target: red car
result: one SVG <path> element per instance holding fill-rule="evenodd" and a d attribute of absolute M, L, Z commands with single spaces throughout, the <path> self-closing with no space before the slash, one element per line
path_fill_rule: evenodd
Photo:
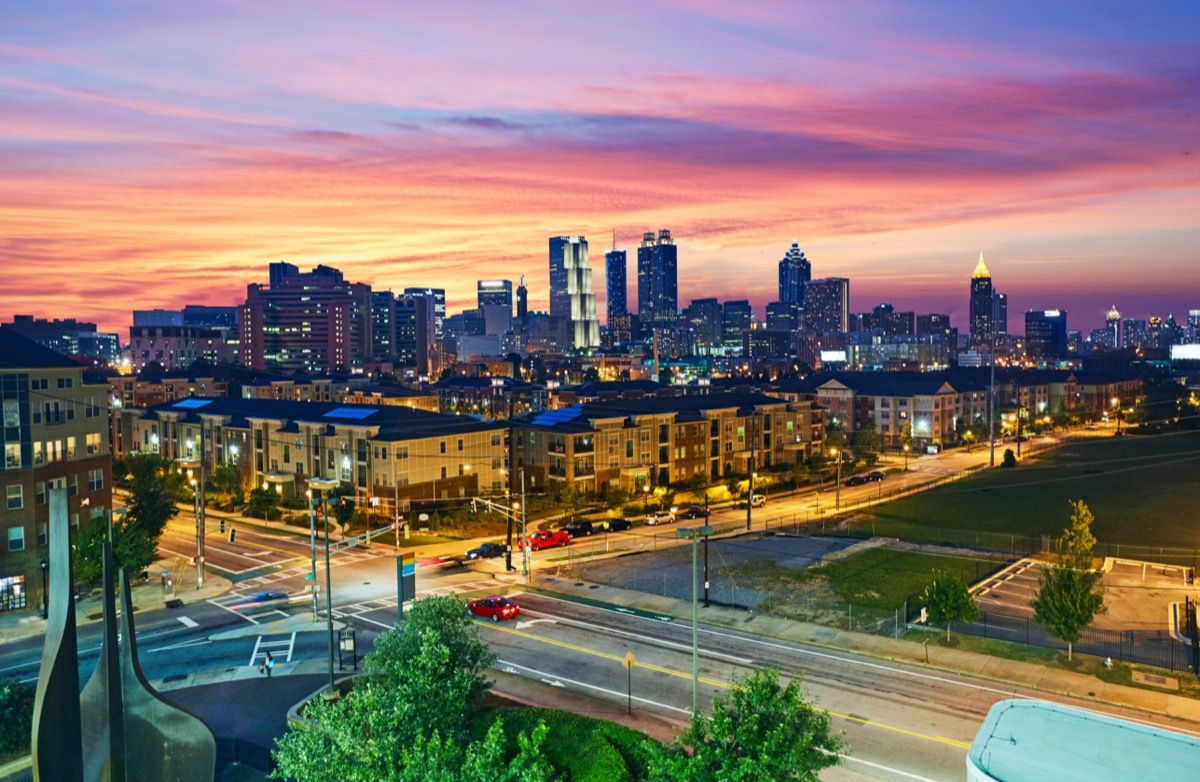
<path fill-rule="evenodd" d="M 472 600 L 467 603 L 467 610 L 474 615 L 485 618 L 489 618 L 493 621 L 512 619 L 519 615 L 519 607 L 515 602 L 504 596 L 493 596 Z"/>
<path fill-rule="evenodd" d="M 571 535 L 564 530 L 539 530 L 533 533 L 529 537 L 529 545 L 532 550 L 537 551 L 545 548 L 557 546 L 563 547 L 571 543 Z"/>

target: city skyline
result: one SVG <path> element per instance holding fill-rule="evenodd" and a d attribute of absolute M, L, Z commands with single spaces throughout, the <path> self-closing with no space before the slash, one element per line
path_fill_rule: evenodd
<path fill-rule="evenodd" d="M 795 240 L 818 278 L 849 277 L 852 312 L 890 301 L 899 310 L 947 313 L 965 331 L 971 270 L 981 248 L 998 290 L 1007 293 L 1012 332 L 1026 310 L 1064 309 L 1072 331 L 1098 328 L 1114 304 L 1124 317 L 1184 316 L 1200 304 L 1200 158 L 1195 149 L 1200 12 L 1193 4 L 1008 4 L 1003 8 L 962 8 L 922 3 L 825 5 L 640 4 L 570 12 L 542 3 L 476 4 L 469 13 L 364 2 L 346 9 L 312 5 L 138 9 L 78 3 L 12 8 L 0 44 L 7 65 L 0 89 L 0 233 L 6 281 L 0 316 L 76 317 L 124 333 L 133 309 L 238 304 L 272 261 L 333 266 L 376 289 L 445 286 L 449 312 L 472 306 L 477 279 L 527 279 L 532 309 L 549 309 L 545 246 L 551 235 L 586 235 L 598 260 L 614 240 L 633 257 L 643 231 L 669 229 L 678 248 L 678 308 L 695 298 L 750 299 L 759 319 L 777 291 L 779 262 Z"/>

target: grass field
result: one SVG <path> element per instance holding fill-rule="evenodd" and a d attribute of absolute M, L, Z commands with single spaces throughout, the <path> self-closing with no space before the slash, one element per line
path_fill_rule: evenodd
<path fill-rule="evenodd" d="M 825 578 L 835 593 L 847 603 L 869 608 L 892 609 L 901 604 L 908 597 L 922 593 L 936 570 L 958 576 L 969 585 L 1007 564 L 1003 562 L 965 556 L 881 548 L 875 548 L 811 571 Z"/>
<path fill-rule="evenodd" d="M 1101 544 L 1156 546 L 1192 551 L 1200 546 L 1200 431 L 1178 434 L 1081 439 L 1067 444 L 1032 461 L 1023 461 L 1017 468 L 986 470 L 962 481 L 879 506 L 875 513 L 876 534 L 920 540 L 928 528 L 1021 536 L 1036 535 L 1058 536 L 1069 520 L 1068 500 L 1083 499 L 1095 516 L 1093 532 Z"/>

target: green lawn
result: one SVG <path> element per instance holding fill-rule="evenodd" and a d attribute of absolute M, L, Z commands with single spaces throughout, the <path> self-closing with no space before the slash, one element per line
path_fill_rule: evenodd
<path fill-rule="evenodd" d="M 876 511 L 876 534 L 923 540 L 953 537 L 928 533 L 932 529 L 1014 536 L 1039 535 L 1057 536 L 1069 520 L 1068 500 L 1083 499 L 1096 517 L 1092 530 L 1101 544 L 1157 546 L 1190 550 L 1200 546 L 1200 431 L 1181 434 L 1086 439 L 1066 444 L 1036 460 L 1022 462 L 1017 468 L 986 470 L 957 483 L 882 505 Z M 1004 452 L 998 449 L 997 464 Z"/>
<path fill-rule="evenodd" d="M 876 548 L 810 571 L 824 577 L 836 594 L 847 603 L 866 608 L 895 609 L 911 596 L 920 595 L 932 578 L 934 571 L 942 571 L 960 577 L 970 585 L 1003 566 L 1005 562 L 945 554 Z"/>

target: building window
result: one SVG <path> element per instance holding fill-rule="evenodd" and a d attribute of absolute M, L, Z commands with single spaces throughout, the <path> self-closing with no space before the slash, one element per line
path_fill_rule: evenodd
<path fill-rule="evenodd" d="M 89 455 L 99 454 L 101 449 L 101 434 L 97 432 L 95 433 L 88 433 L 86 436 L 86 453 Z"/>
<path fill-rule="evenodd" d="M 8 528 L 8 550 L 11 552 L 19 552 L 25 550 L 24 530 L 24 526 L 17 526 Z"/>
<path fill-rule="evenodd" d="M 45 547 L 48 543 L 48 523 L 43 522 L 37 524 L 37 545 L 40 547 Z"/>
<path fill-rule="evenodd" d="M 58 388 L 62 389 L 66 389 L 73 388 L 73 378 L 69 377 L 61 377 L 57 379 L 57 384 Z"/>
<path fill-rule="evenodd" d="M 5 444 L 5 457 L 6 469 L 17 469 L 22 466 L 21 461 L 20 443 Z"/>
<path fill-rule="evenodd" d="M 3 425 L 6 429 L 20 426 L 19 409 L 19 402 L 15 400 L 5 400 L 3 403 Z"/>
<path fill-rule="evenodd" d="M 78 493 L 78 487 L 79 483 L 77 474 L 71 474 L 68 478 L 68 496 L 76 496 Z"/>
<path fill-rule="evenodd" d="M 37 481 L 35 484 L 35 501 L 37 505 L 45 505 L 47 500 L 46 489 L 46 481 Z"/>
<path fill-rule="evenodd" d="M 440 478 L 444 480 L 447 476 L 447 469 L 444 465 L 440 469 Z"/>
<path fill-rule="evenodd" d="M 464 450 L 464 443 L 463 439 L 459 438 L 457 441 L 457 450 L 461 452 L 462 451 Z"/>
<path fill-rule="evenodd" d="M 23 507 L 23 486 L 19 484 L 8 485 L 6 489 L 7 501 L 7 510 L 21 510 Z"/>
<path fill-rule="evenodd" d="M 441 454 L 445 454 L 447 452 L 446 443 L 445 441 L 441 441 L 439 445 Z"/>
<path fill-rule="evenodd" d="M 103 469 L 96 469 L 88 472 L 88 492 L 94 492 L 102 490 L 104 486 L 103 475 Z"/>
<path fill-rule="evenodd" d="M 76 437 L 72 436 L 68 436 L 66 442 L 66 453 L 68 459 L 74 459 L 76 456 Z"/>
<path fill-rule="evenodd" d="M 10 577 L 0 578 L 0 610 L 7 610 L 22 609 L 26 607 L 26 600 L 25 579 L 23 575 Z"/>

